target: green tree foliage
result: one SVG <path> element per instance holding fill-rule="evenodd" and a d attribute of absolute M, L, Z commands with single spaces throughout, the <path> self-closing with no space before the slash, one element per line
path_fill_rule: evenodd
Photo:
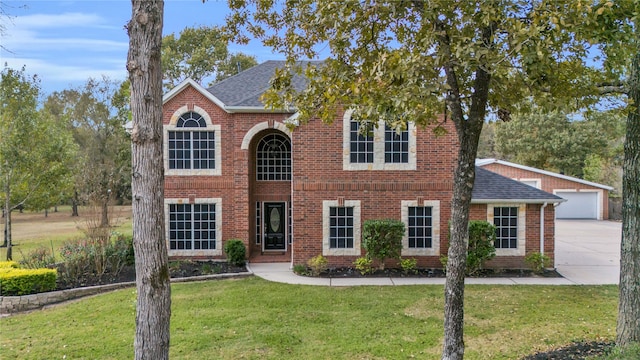
<path fill-rule="evenodd" d="M 481 129 L 489 111 L 504 120 L 516 110 L 525 110 L 522 99 L 533 99 L 545 108 L 580 107 L 591 105 L 600 98 L 592 83 L 610 79 L 585 60 L 590 44 L 582 38 L 574 36 L 571 30 L 582 20 L 579 16 L 565 18 L 566 13 L 583 14 L 585 5 L 575 1 L 451 1 L 447 0 L 415 1 L 325 1 L 301 0 L 294 3 L 276 4 L 269 0 L 230 1 L 230 13 L 227 18 L 227 30 L 236 41 L 245 42 L 252 36 L 286 57 L 288 68 L 277 71 L 272 81 L 272 89 L 263 96 L 267 105 L 276 108 L 296 108 L 301 124 L 315 117 L 330 123 L 344 106 L 349 106 L 362 119 L 384 119 L 391 127 L 402 128 L 408 120 L 438 129 L 439 116 L 445 108 L 449 119 L 455 124 L 460 146 L 454 178 L 451 220 L 452 232 L 448 254 L 446 290 L 443 359 L 462 359 L 464 354 L 463 329 L 464 276 L 466 265 L 466 244 L 471 193 L 475 177 L 475 161 Z M 331 54 L 321 65 L 295 69 L 298 61 L 316 57 L 321 49 L 328 49 Z M 306 90 L 297 93 L 291 83 L 291 70 L 303 73 L 310 79 Z"/>
<path fill-rule="evenodd" d="M 12 259 L 11 212 L 21 205 L 38 210 L 46 208 L 54 204 L 69 185 L 69 169 L 77 150 L 71 135 L 64 126 L 45 113 L 37 110 L 39 90 L 38 78 L 26 76 L 24 69 L 19 71 L 6 68 L 1 73 L 2 79 L 0 85 L 0 145 L 0 197 L 4 214 L 5 228 L 4 236 L 8 260 Z"/>
<path fill-rule="evenodd" d="M 50 95 L 44 105 L 44 110 L 73 132 L 74 139 L 80 149 L 75 170 L 75 189 L 80 196 L 80 200 L 99 206 L 102 210 L 102 226 L 109 225 L 108 206 L 114 198 L 122 201 L 130 198 L 130 143 L 124 127 L 129 118 L 128 109 L 124 101 L 123 86 L 114 83 L 105 78 L 100 81 L 91 79 L 81 88 L 56 92 Z"/>
<path fill-rule="evenodd" d="M 496 124 L 496 150 L 508 160 L 525 165 L 561 173 L 582 178 L 586 158 L 591 154 L 603 154 L 607 151 L 608 143 L 605 132 L 599 131 L 599 123 L 591 121 L 571 121 L 568 116 L 560 112 L 544 112 L 539 110 L 525 114 L 517 114 L 508 122 Z"/>
<path fill-rule="evenodd" d="M 229 53 L 227 46 L 227 41 L 218 27 L 209 27 L 204 26 L 196 28 L 186 28 L 181 31 L 178 37 L 173 33 L 163 37 L 162 44 L 163 83 L 165 90 L 170 90 L 188 77 L 199 83 L 211 76 L 215 76 L 215 83 L 257 64 L 255 57 L 239 53 Z"/>

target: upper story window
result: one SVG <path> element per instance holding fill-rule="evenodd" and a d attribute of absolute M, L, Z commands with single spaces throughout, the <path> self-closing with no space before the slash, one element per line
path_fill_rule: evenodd
<path fill-rule="evenodd" d="M 258 144 L 256 158 L 256 176 L 259 181 L 291 181 L 291 143 L 287 137 L 279 133 L 275 133 L 264 136 Z"/>
<path fill-rule="evenodd" d="M 409 163 L 409 132 L 405 130 L 399 132 L 385 124 L 385 163 Z"/>
<path fill-rule="evenodd" d="M 169 125 L 164 125 L 165 139 L 165 167 L 167 175 L 220 175 L 221 162 L 220 125 L 212 125 L 210 119 L 204 110 L 198 107 L 189 111 L 186 106 L 176 111 Z"/>
<path fill-rule="evenodd" d="M 348 109 L 345 113 L 343 120 L 343 170 L 416 170 L 416 134 L 415 125 L 411 122 L 407 124 L 407 129 L 399 131 L 386 125 L 384 121 L 380 121 L 368 131 L 362 130 L 363 123 L 351 117 L 352 111 Z"/>
<path fill-rule="evenodd" d="M 374 138 L 372 134 L 363 134 L 361 130 L 361 124 L 357 121 L 351 120 L 350 123 L 350 163 L 373 163 L 374 157 Z"/>

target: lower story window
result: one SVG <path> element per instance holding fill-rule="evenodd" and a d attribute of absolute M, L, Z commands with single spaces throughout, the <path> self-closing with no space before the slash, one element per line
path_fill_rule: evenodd
<path fill-rule="evenodd" d="M 170 255 L 181 255 L 190 256 L 202 254 L 206 254 L 217 255 L 222 253 L 219 245 L 220 235 L 220 224 L 219 219 L 221 218 L 219 202 L 214 199 L 198 199 L 193 203 L 189 203 L 188 199 L 180 200 L 168 199 L 164 201 L 167 214 L 168 243 Z"/>
<path fill-rule="evenodd" d="M 432 248 L 432 208 L 424 206 L 408 207 L 408 248 Z"/>
<path fill-rule="evenodd" d="M 440 200 L 422 200 L 419 202 L 416 200 L 403 200 L 401 203 L 401 218 L 406 228 L 403 243 L 402 256 L 440 256 Z"/>
<path fill-rule="evenodd" d="M 330 207 L 330 248 L 334 249 L 337 248 L 354 248 L 353 225 L 353 207 Z"/>
<path fill-rule="evenodd" d="M 323 217 L 323 256 L 360 256 L 361 252 L 361 221 L 360 217 L 361 211 L 360 200 L 348 200 L 340 201 L 324 200 L 322 213 Z"/>
<path fill-rule="evenodd" d="M 494 224 L 496 227 L 496 240 L 494 245 L 496 249 L 517 249 L 518 245 L 518 207 L 494 207 Z"/>

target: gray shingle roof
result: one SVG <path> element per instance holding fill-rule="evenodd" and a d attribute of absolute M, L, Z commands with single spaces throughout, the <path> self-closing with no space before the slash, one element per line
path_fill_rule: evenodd
<path fill-rule="evenodd" d="M 220 82 L 207 89 L 212 94 L 227 106 L 256 107 L 264 107 L 264 104 L 260 101 L 260 97 L 270 86 L 269 82 L 274 73 L 277 68 L 281 68 L 285 66 L 285 61 L 270 60 L 255 66 Z M 302 91 L 306 85 L 307 82 L 304 76 L 294 74 L 292 79 L 293 85 L 296 90 Z M 303 61 L 298 63 L 303 67 L 310 63 L 316 65 L 322 63 L 321 61 Z"/>
<path fill-rule="evenodd" d="M 565 201 L 562 198 L 525 184 L 503 176 L 480 167 L 476 166 L 476 177 L 472 194 L 472 202 L 479 203 L 494 202 L 498 201 L 531 203 L 554 202 Z"/>

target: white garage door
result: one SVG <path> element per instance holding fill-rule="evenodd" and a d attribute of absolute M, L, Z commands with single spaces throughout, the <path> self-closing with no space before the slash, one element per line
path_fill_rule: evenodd
<path fill-rule="evenodd" d="M 568 200 L 560 204 L 556 209 L 556 218 L 561 219 L 598 219 L 598 197 L 596 192 L 557 192 L 554 194 Z"/>

